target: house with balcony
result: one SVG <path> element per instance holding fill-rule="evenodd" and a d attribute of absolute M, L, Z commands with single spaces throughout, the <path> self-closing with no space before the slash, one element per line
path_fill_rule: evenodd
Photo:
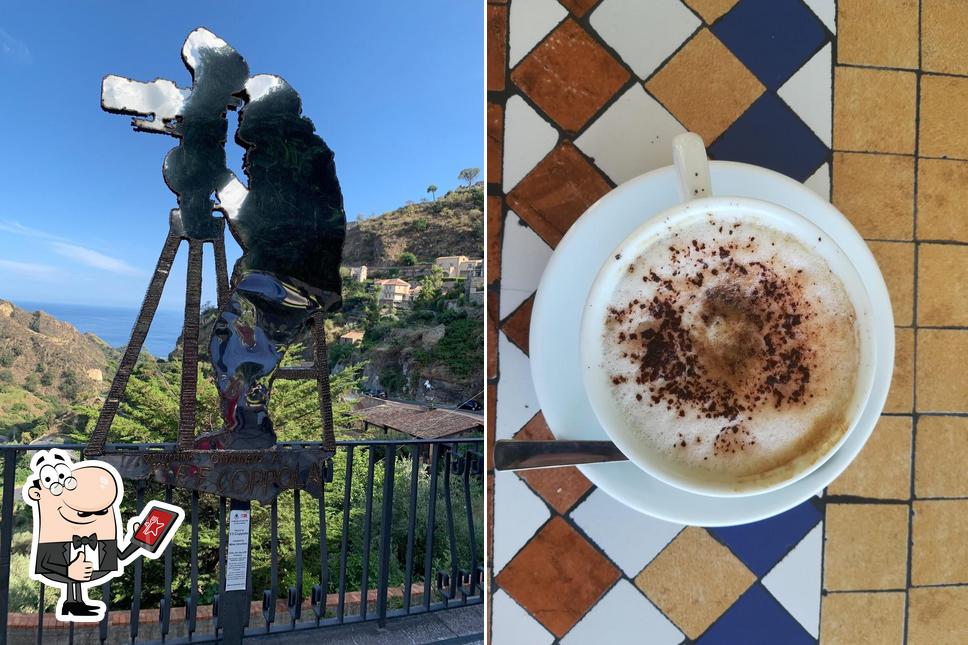
<path fill-rule="evenodd" d="M 382 306 L 400 306 L 409 302 L 411 287 L 410 283 L 396 278 L 376 280 L 375 284 L 380 288 L 379 303 Z"/>

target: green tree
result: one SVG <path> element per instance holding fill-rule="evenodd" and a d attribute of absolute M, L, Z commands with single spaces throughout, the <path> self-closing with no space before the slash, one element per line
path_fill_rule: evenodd
<path fill-rule="evenodd" d="M 402 266 L 414 266 L 417 262 L 417 258 L 415 254 L 411 252 L 402 252 L 398 258 L 397 262 Z"/>
<path fill-rule="evenodd" d="M 443 270 L 436 264 L 431 267 L 431 272 L 422 278 L 420 284 L 420 291 L 416 299 L 417 304 L 423 306 L 427 305 L 435 299 L 440 293 L 443 283 Z"/>
<path fill-rule="evenodd" d="M 466 181 L 468 186 L 471 186 L 476 178 L 480 172 L 480 168 L 465 168 L 460 171 L 458 178 L 463 181 Z"/>
<path fill-rule="evenodd" d="M 434 201 L 436 201 L 436 193 L 438 189 L 438 187 L 434 184 L 430 184 L 432 185 L 429 185 L 426 191 L 427 193 L 431 193 L 433 197 Z"/>

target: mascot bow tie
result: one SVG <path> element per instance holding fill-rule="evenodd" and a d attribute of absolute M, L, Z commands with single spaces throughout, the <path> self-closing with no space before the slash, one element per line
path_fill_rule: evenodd
<path fill-rule="evenodd" d="M 72 539 L 72 546 L 75 548 L 80 548 L 83 546 L 87 546 L 93 548 L 97 548 L 98 542 L 96 534 L 93 533 L 88 536 L 80 536 L 74 535 Z"/>

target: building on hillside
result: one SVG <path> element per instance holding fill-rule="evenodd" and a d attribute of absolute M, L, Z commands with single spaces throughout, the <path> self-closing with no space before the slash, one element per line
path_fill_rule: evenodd
<path fill-rule="evenodd" d="M 458 268 L 458 276 L 464 276 L 468 273 L 472 272 L 483 266 L 483 259 L 468 259 L 461 262 Z"/>
<path fill-rule="evenodd" d="M 380 288 L 379 305 L 399 306 L 409 300 L 411 285 L 409 283 L 398 278 L 378 280 L 374 283 Z"/>
<path fill-rule="evenodd" d="M 365 282 L 367 278 L 368 270 L 367 265 L 362 265 L 358 267 L 350 267 L 350 280 L 358 282 Z"/>
<path fill-rule="evenodd" d="M 485 297 L 485 287 L 484 268 L 483 261 L 478 260 L 476 264 L 468 266 L 463 275 L 465 279 L 464 283 L 465 297 L 466 301 L 474 304 L 483 305 Z"/>
<path fill-rule="evenodd" d="M 339 337 L 339 343 L 342 344 L 359 345 L 362 341 L 364 337 L 364 332 L 360 330 L 352 330 Z"/>
<path fill-rule="evenodd" d="M 462 262 L 467 262 L 468 258 L 465 256 L 444 256 L 436 258 L 435 263 L 438 266 L 443 270 L 445 277 L 454 278 L 458 277 L 460 273 L 460 266 Z"/>

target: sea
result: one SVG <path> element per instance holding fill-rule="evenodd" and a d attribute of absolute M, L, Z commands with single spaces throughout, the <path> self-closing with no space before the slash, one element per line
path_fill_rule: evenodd
<path fill-rule="evenodd" d="M 42 310 L 53 317 L 69 323 L 82 332 L 95 334 L 111 346 L 123 348 L 128 343 L 139 309 L 132 308 L 22 301 L 11 301 L 17 306 L 28 311 Z M 183 322 L 183 312 L 176 310 L 163 310 L 159 309 L 154 316 L 144 347 L 151 354 L 160 358 L 167 358 L 170 352 L 174 350 Z"/>

